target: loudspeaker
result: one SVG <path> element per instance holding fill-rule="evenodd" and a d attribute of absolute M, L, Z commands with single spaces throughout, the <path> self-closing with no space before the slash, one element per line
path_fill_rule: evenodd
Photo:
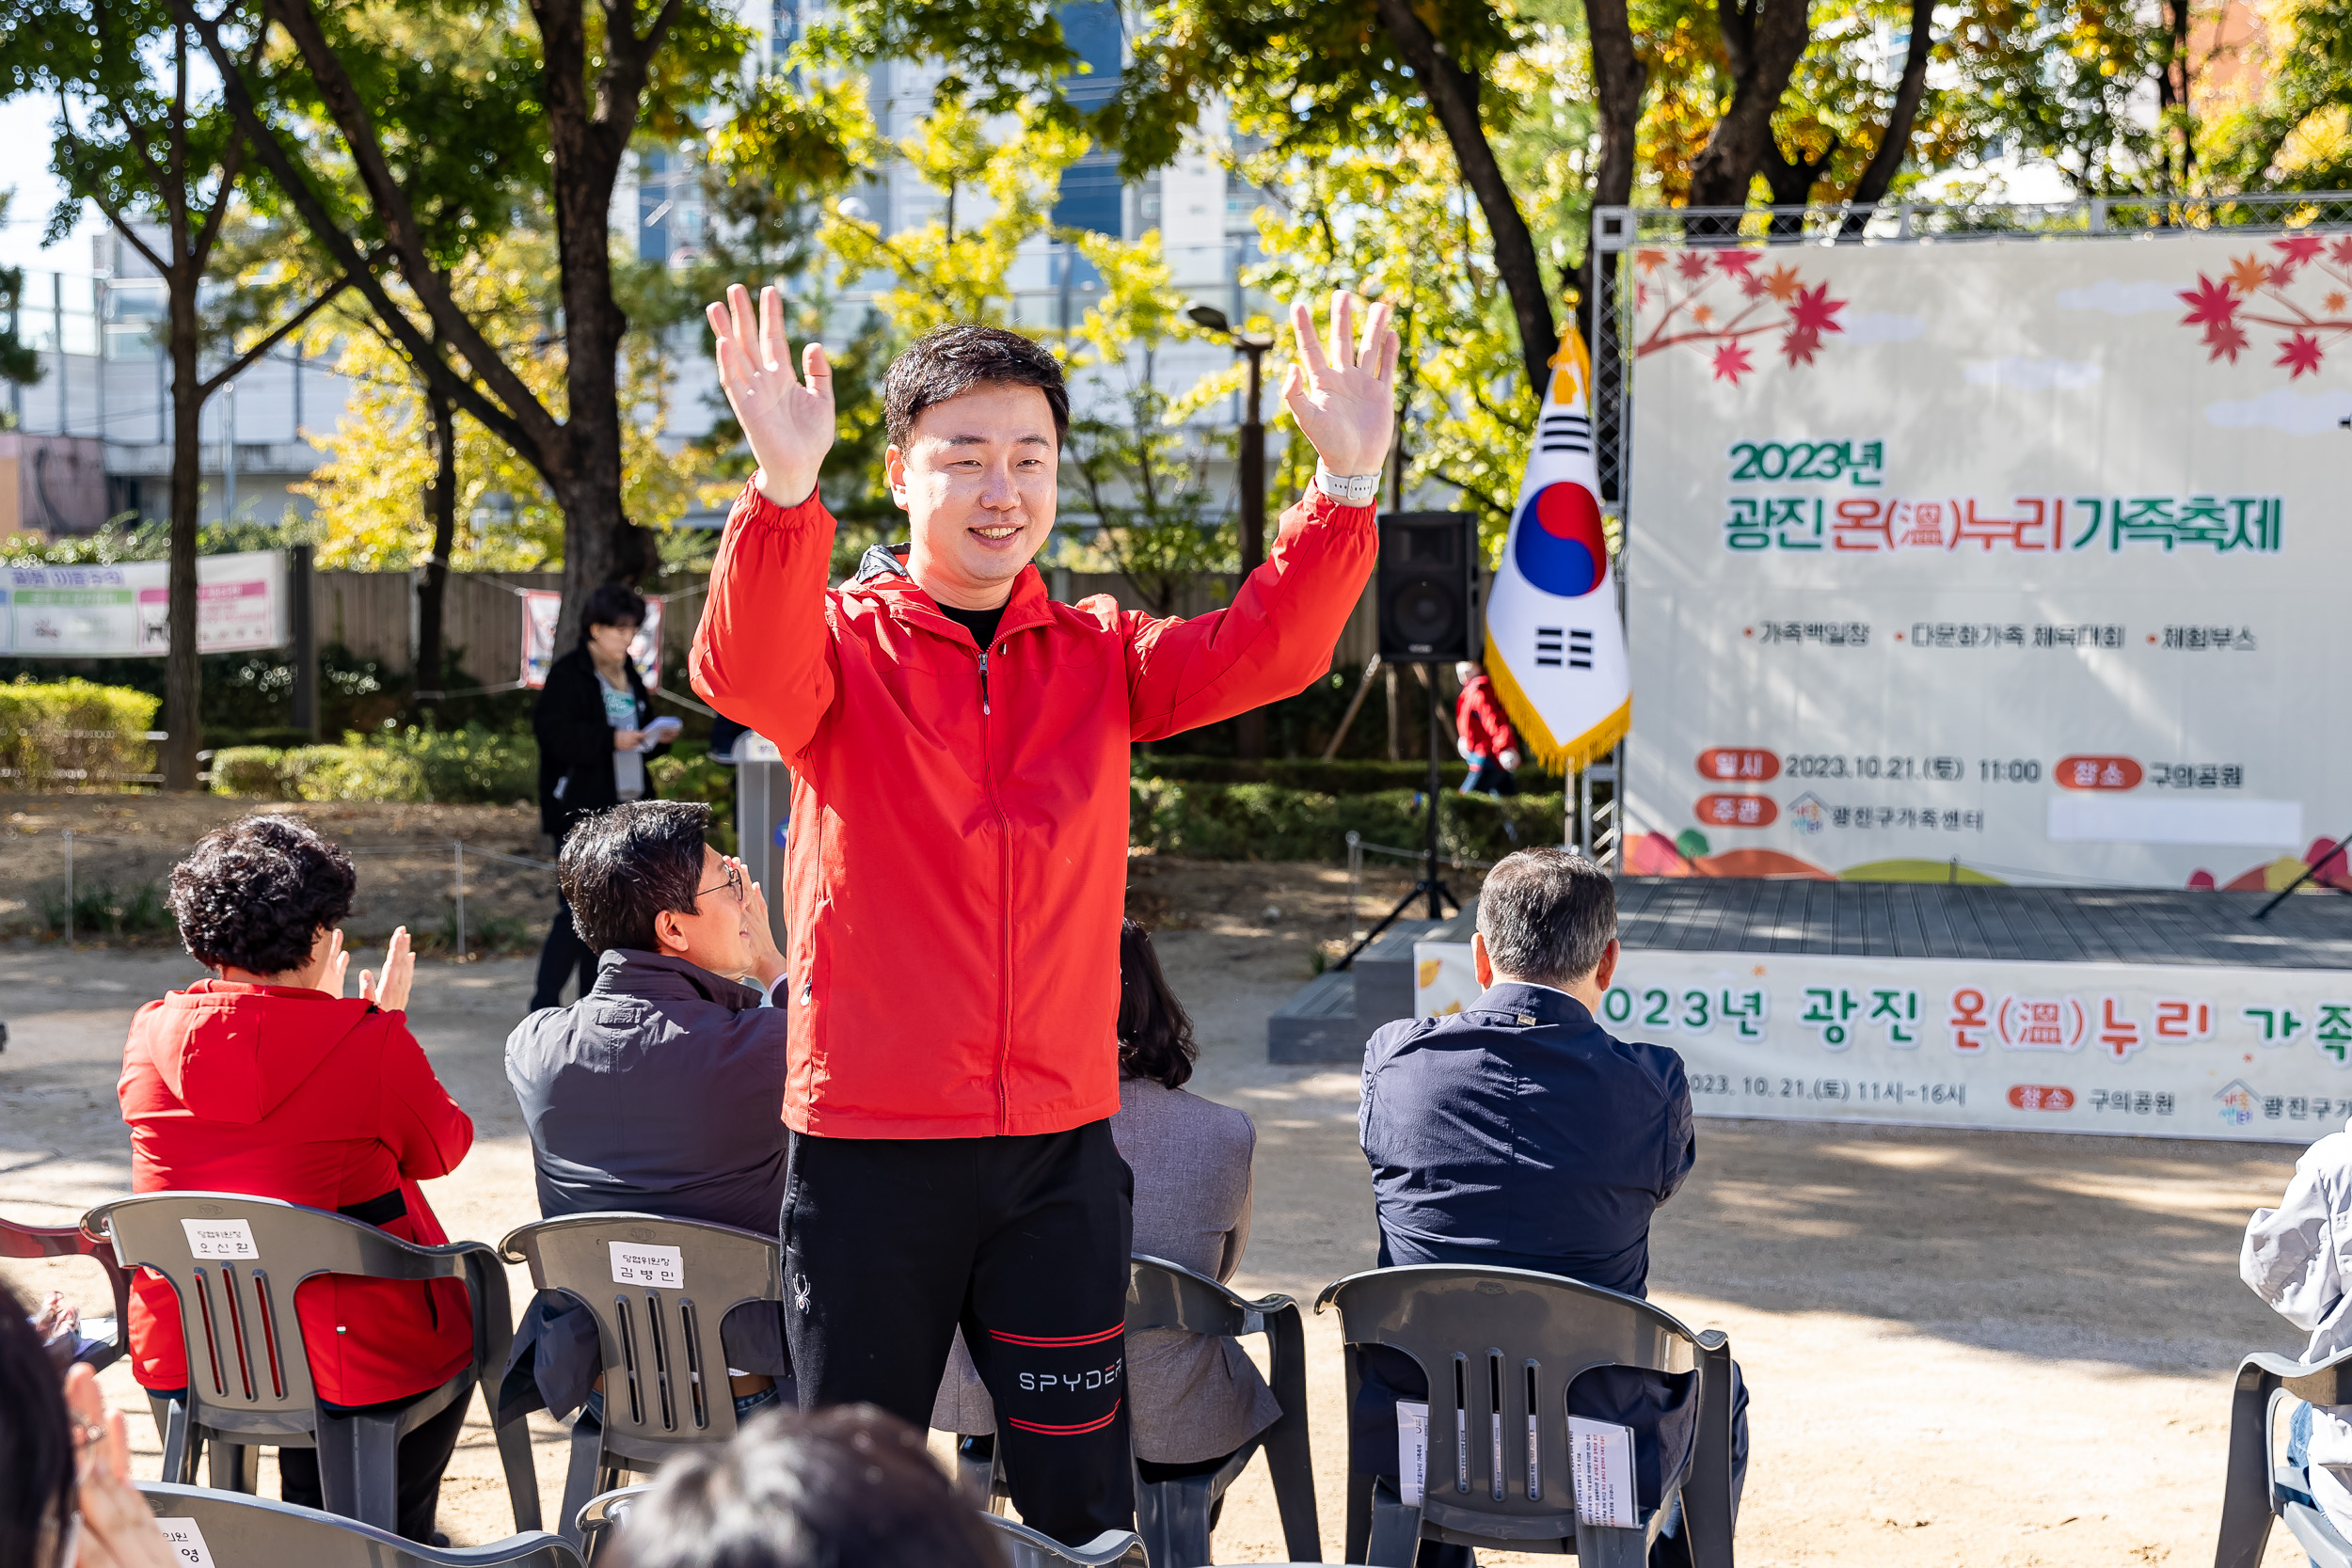
<path fill-rule="evenodd" d="M 1378 619 L 1378 651 L 1383 662 L 1447 664 L 1474 657 L 1473 582 L 1476 555 L 1476 519 L 1472 514 L 1454 512 L 1418 512 L 1383 515 L 1377 521 L 1380 546 L 1375 593 Z"/>

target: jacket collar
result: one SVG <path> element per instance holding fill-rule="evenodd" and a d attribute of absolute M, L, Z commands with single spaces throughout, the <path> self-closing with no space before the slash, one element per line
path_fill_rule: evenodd
<path fill-rule="evenodd" d="M 947 637 L 971 641 L 969 630 L 941 611 L 934 598 L 913 580 L 905 563 L 912 544 L 902 542 L 890 546 L 873 545 L 863 555 L 850 584 L 878 599 L 889 612 L 900 620 Z M 1049 601 L 1041 574 L 1030 563 L 1018 575 L 998 627 L 998 638 L 1050 622 Z"/>
<path fill-rule="evenodd" d="M 644 950 L 612 949 L 601 955 L 594 991 L 648 1001 L 680 1001 L 699 998 L 739 1012 L 759 1006 L 762 993 L 680 958 Z"/>
<path fill-rule="evenodd" d="M 1597 1022 L 1582 1003 L 1563 991 L 1551 988 L 1511 981 L 1500 981 L 1486 989 L 1473 1004 L 1470 1010 L 1507 1013 L 1523 1018 L 1532 1017 L 1547 1024 L 1578 1029 L 1597 1027 Z"/>

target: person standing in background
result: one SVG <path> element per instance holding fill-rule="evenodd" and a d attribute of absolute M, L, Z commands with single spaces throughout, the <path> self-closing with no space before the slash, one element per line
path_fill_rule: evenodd
<path fill-rule="evenodd" d="M 1456 747 L 1470 769 L 1460 789 L 1464 795 L 1484 792 L 1504 797 L 1518 793 L 1514 777 L 1520 761 L 1512 726 L 1481 663 L 1461 660 L 1454 667 L 1461 687 L 1455 712 Z"/>
<path fill-rule="evenodd" d="M 572 826 L 589 814 L 653 795 L 645 763 L 668 751 L 666 741 L 644 750 L 651 713 L 650 693 L 628 651 L 644 619 L 645 602 L 632 589 L 613 582 L 593 591 L 582 612 L 581 644 L 552 663 L 532 716 L 539 751 L 539 799 L 543 831 L 552 838 L 558 856 Z M 577 992 L 584 996 L 595 982 L 597 955 L 579 937 L 567 903 L 559 890 L 558 910 L 541 954 L 530 1011 L 560 1006 L 564 985 L 577 974 Z"/>

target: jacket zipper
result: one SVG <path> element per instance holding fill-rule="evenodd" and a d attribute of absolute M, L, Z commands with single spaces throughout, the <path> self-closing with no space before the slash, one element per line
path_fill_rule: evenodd
<path fill-rule="evenodd" d="M 1006 1076 L 1009 1065 L 1011 976 L 1009 821 L 1002 809 L 993 767 L 993 756 L 986 720 L 992 713 L 988 691 L 988 651 L 984 645 L 979 649 L 977 663 L 983 716 L 982 741 L 985 778 L 989 801 L 998 826 L 1000 846 L 999 980 L 1001 990 L 999 1055 L 996 1087 L 998 1100 L 1000 1134 L 1009 1128 L 1009 1088 Z"/>

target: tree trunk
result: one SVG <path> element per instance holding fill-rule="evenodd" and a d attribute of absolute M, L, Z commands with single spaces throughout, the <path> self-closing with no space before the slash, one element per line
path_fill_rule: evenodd
<path fill-rule="evenodd" d="M 2165 0 L 2164 10 L 2168 31 L 2167 51 L 2157 80 L 2160 119 L 2178 125 L 2180 138 L 2175 189 L 2185 189 L 2196 164 L 2195 134 L 2191 114 L 2191 64 L 2189 47 L 2190 14 L 2189 0 Z M 2174 165 L 2170 148 L 2167 150 L 2167 166 Z"/>
<path fill-rule="evenodd" d="M 1408 0 L 1375 0 L 1381 21 L 1421 84 L 1446 135 L 1463 179 L 1479 203 L 1493 246 L 1495 266 L 1508 294 L 1521 340 L 1523 362 L 1530 387 L 1541 394 L 1558 341 L 1549 294 L 1533 237 L 1487 140 L 1478 109 L 1479 79 L 1462 69 L 1422 22 Z"/>
<path fill-rule="evenodd" d="M 1809 41 L 1809 19 L 1803 0 L 1718 0 L 1719 20 L 1735 88 L 1729 105 L 1693 163 L 1688 203 L 1692 207 L 1744 208 L 1751 181 L 1761 168 L 1771 138 L 1771 121 L 1796 64 Z M 1736 232 L 1719 221 L 1696 225 L 1700 232 Z"/>
<path fill-rule="evenodd" d="M 1812 191 L 1841 142 L 1834 133 L 1827 146 L 1817 157 L 1807 158 L 1801 153 L 1794 161 L 1782 152 L 1775 139 L 1766 137 L 1762 168 L 1774 208 L 1808 206 Z M 1771 221 L 1771 233 L 1776 237 L 1792 237 L 1802 232 L 1802 215 L 1775 213 Z"/>
<path fill-rule="evenodd" d="M 1907 156 L 1917 110 L 1922 99 L 1932 40 L 1933 0 L 1914 0 L 1905 64 L 1887 125 L 1869 162 L 1849 198 L 1850 208 L 1840 230 L 1841 241 L 1860 238 L 1873 211 L 1883 199 Z"/>
<path fill-rule="evenodd" d="M 447 397 L 429 386 L 424 395 L 432 421 L 437 461 L 436 477 L 425 492 L 433 536 L 432 547 L 419 592 L 419 642 L 414 677 L 421 703 L 432 703 L 438 698 L 421 695 L 444 691 L 443 651 L 445 641 L 444 618 L 450 556 L 453 546 L 457 491 L 455 410 Z"/>
<path fill-rule="evenodd" d="M 167 278 L 167 341 L 172 369 L 171 386 L 173 443 L 170 491 L 164 727 L 167 735 L 162 756 L 165 788 L 190 791 L 199 787 L 199 752 L 202 746 L 200 668 L 198 650 L 198 546 L 201 495 L 199 422 L 203 399 L 198 359 L 199 342 L 196 295 L 199 273 L 183 257 Z"/>

